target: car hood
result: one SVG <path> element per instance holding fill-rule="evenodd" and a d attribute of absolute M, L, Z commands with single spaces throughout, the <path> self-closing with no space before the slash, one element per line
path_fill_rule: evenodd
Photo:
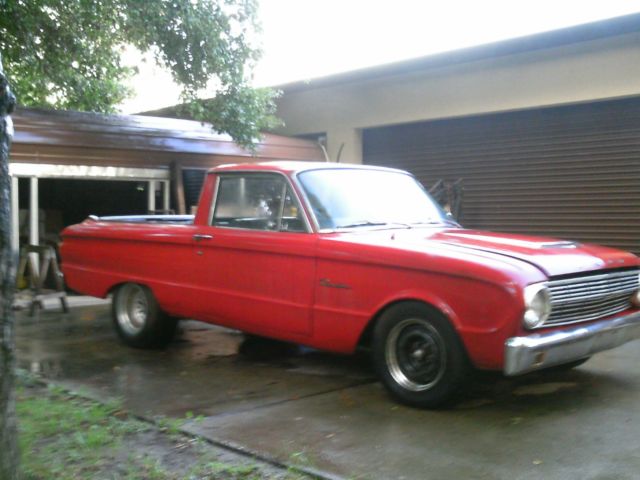
<path fill-rule="evenodd" d="M 527 236 L 459 229 L 453 229 L 436 232 L 426 237 L 428 240 L 507 256 L 521 260 L 536 266 L 548 276 L 555 276 L 588 271 L 638 265 L 638 258 L 630 253 L 611 248 L 549 238 Z"/>
<path fill-rule="evenodd" d="M 407 247 L 427 250 L 431 247 L 444 246 L 452 246 L 470 251 L 477 251 L 500 255 L 523 261 L 536 267 L 549 277 L 605 269 L 639 266 L 640 259 L 631 253 L 607 247 L 549 238 L 497 233 L 491 232 L 461 229 L 413 229 L 409 230 L 396 230 L 392 232 L 387 231 L 388 239 L 399 248 L 405 241 Z"/>

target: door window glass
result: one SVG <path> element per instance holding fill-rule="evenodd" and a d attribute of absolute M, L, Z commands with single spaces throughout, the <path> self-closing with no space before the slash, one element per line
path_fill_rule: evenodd
<path fill-rule="evenodd" d="M 301 210 L 291 190 L 283 176 L 264 174 L 238 175 L 221 175 L 218 187 L 217 199 L 211 225 L 222 227 L 241 228 L 263 230 L 299 232 L 306 232 Z"/>

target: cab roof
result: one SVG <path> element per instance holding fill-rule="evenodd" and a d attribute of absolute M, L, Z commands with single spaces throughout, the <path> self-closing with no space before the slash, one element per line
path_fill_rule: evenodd
<path fill-rule="evenodd" d="M 221 165 L 209 170 L 209 173 L 215 173 L 241 171 L 271 171 L 289 174 L 294 174 L 309 170 L 330 169 L 348 169 L 377 170 L 397 172 L 403 172 L 400 170 L 391 168 L 366 165 L 328 162 L 290 161 L 270 161 L 266 162 L 228 164 Z"/>

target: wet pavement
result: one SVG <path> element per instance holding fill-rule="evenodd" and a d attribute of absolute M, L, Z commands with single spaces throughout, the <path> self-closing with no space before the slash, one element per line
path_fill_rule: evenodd
<path fill-rule="evenodd" d="M 439 479 L 443 478 L 522 479 L 554 478 L 599 479 L 637 479 L 640 474 L 640 340 L 599 355 L 573 371 L 530 375 L 510 380 L 494 374 L 476 375 L 463 401 L 454 410 L 422 411 L 395 404 L 376 381 L 364 358 L 333 355 L 300 348 L 280 348 L 231 331 L 193 322 L 183 322 L 178 339 L 165 351 L 140 351 L 122 346 L 112 329 L 109 304 L 73 307 L 68 316 L 49 309 L 31 318 L 21 311 L 17 317 L 18 365 L 61 385 L 104 400 L 118 398 L 133 412 L 144 416 L 201 417 L 187 422 L 186 429 L 221 443 L 236 446 L 285 463 L 296 463 L 347 478 L 391 479 Z"/>

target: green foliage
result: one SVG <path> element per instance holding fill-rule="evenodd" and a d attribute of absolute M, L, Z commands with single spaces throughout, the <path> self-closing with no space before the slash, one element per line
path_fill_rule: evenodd
<path fill-rule="evenodd" d="M 183 419 L 177 418 L 172 418 L 161 416 L 154 418 L 154 422 L 160 430 L 169 434 L 170 435 L 178 435 L 183 427 L 184 423 L 185 423 Z"/>
<path fill-rule="evenodd" d="M 143 52 L 151 52 L 159 65 L 168 69 L 181 89 L 181 97 L 190 116 L 199 120 L 211 122 L 218 131 L 229 133 L 241 145 L 250 145 L 259 135 L 260 130 L 274 126 L 274 92 L 267 90 L 255 90 L 250 87 L 251 72 L 261 53 L 254 43 L 259 30 L 256 20 L 257 0 L 0 0 L 0 52 L 21 105 L 112 113 L 117 105 L 131 93 L 125 84 L 136 71 L 123 65 L 121 55 L 126 45 L 133 45 Z M 207 95 L 215 98 L 201 104 L 195 100 Z"/>
<path fill-rule="evenodd" d="M 0 16 L 0 45 L 6 72 L 11 79 L 13 88 L 22 105 L 104 112 L 113 112 L 114 106 L 124 99 L 128 93 L 123 83 L 133 72 L 121 65 L 119 48 L 124 42 L 125 38 L 119 26 L 121 13 L 111 2 L 75 0 L 58 1 L 54 0 L 9 0 L 2 8 Z"/>
<path fill-rule="evenodd" d="M 133 420 L 120 421 L 112 415 L 117 412 L 114 405 L 102 405 L 66 395 L 59 389 L 50 389 L 47 395 L 33 395 L 27 390 L 22 389 L 18 396 L 17 411 L 20 421 L 20 442 L 23 455 L 23 471 L 26 478 L 88 478 L 105 467 L 105 452 L 118 446 L 124 436 L 136 432 L 141 432 L 149 428 L 146 424 Z"/>
<path fill-rule="evenodd" d="M 216 126 L 225 126 L 221 130 L 230 134 L 238 144 L 245 146 L 251 146 L 253 142 L 259 135 L 259 131 L 272 129 L 281 124 L 275 115 L 276 108 L 274 101 L 276 93 L 270 89 L 252 89 L 246 86 L 242 86 L 231 91 L 217 94 L 214 98 L 203 100 L 193 100 L 178 107 L 178 113 L 191 118 L 209 122 Z"/>

